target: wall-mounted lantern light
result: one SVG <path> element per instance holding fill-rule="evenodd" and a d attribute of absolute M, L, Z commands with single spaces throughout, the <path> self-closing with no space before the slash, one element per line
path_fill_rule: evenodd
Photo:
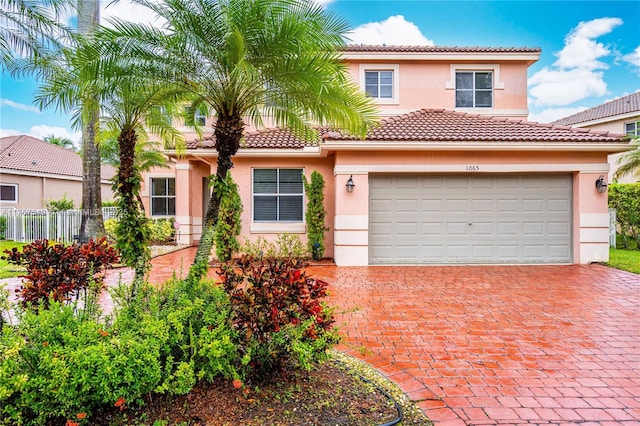
<path fill-rule="evenodd" d="M 352 174 L 348 180 L 347 180 L 346 184 L 346 188 L 348 193 L 352 193 L 355 186 L 354 181 L 353 183 Z"/>
<path fill-rule="evenodd" d="M 603 193 L 607 191 L 607 186 L 608 186 L 604 179 L 604 177 L 602 174 L 595 182 L 595 186 L 597 190 L 599 193 Z"/>

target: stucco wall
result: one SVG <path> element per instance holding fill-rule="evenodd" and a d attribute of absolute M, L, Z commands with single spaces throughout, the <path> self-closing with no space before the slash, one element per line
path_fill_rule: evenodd
<path fill-rule="evenodd" d="M 80 178 L 74 179 L 65 179 L 46 177 L 39 177 L 2 173 L 0 176 L 0 183 L 18 184 L 18 203 L 6 202 L 0 202 L 0 208 L 35 209 L 41 209 L 45 208 L 45 203 L 50 200 L 59 200 L 65 198 L 72 200 L 75 208 L 79 208 L 82 201 L 82 182 Z M 113 194 L 110 184 L 101 184 L 102 201 L 113 200 Z"/>
<path fill-rule="evenodd" d="M 456 109 L 462 111 L 470 111 L 475 113 L 516 117 L 526 117 L 528 113 L 527 98 L 527 65 L 523 63 L 518 64 L 493 62 L 485 64 L 473 64 L 463 61 L 458 61 L 454 63 L 443 61 L 420 62 L 414 61 L 353 61 L 348 64 L 349 72 L 353 80 L 364 89 L 364 84 L 362 80 L 362 70 L 388 67 L 397 66 L 399 89 L 397 102 L 386 102 L 380 105 L 383 115 L 391 115 L 426 108 L 455 110 L 455 70 L 473 65 L 471 69 L 480 71 L 487 70 L 494 72 L 494 108 Z"/>

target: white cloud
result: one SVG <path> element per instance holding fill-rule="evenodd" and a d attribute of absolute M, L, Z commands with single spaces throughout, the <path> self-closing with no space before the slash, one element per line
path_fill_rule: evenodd
<path fill-rule="evenodd" d="M 566 108 L 554 108 L 546 109 L 536 113 L 532 112 L 529 114 L 528 121 L 534 122 L 545 123 L 549 123 L 556 120 L 569 116 L 588 109 L 587 107 L 570 107 Z"/>
<path fill-rule="evenodd" d="M 640 46 L 639 46 L 631 53 L 627 54 L 622 57 L 623 60 L 629 63 L 638 68 L 639 68 L 638 71 L 640 71 Z"/>
<path fill-rule="evenodd" d="M 108 1 L 100 2 L 100 10 L 101 24 L 110 28 L 109 19 L 116 18 L 136 23 L 149 24 L 154 24 L 160 26 L 160 24 L 156 15 L 152 10 L 126 0 L 119 0 L 121 1 L 114 2 Z"/>
<path fill-rule="evenodd" d="M 17 135 L 23 134 L 23 132 L 11 129 L 6 129 L 0 128 L 0 137 L 16 136 Z"/>
<path fill-rule="evenodd" d="M 34 112 L 39 113 L 40 111 L 37 107 L 16 102 L 9 99 L 0 98 L 0 106 L 5 106 L 25 111 Z"/>
<path fill-rule="evenodd" d="M 434 42 L 425 37 L 417 26 L 413 23 L 405 20 L 404 16 L 400 15 L 390 17 L 383 21 L 367 23 L 359 26 L 347 34 L 348 43 L 358 44 L 377 45 L 385 44 L 390 45 L 422 45 L 433 46 Z"/>
<path fill-rule="evenodd" d="M 32 126 L 28 134 L 31 136 L 41 139 L 51 135 L 62 138 L 67 138 L 74 142 L 77 148 L 81 145 L 81 132 L 76 132 L 72 133 L 67 129 L 62 127 L 54 126 L 42 125 Z"/>
<path fill-rule="evenodd" d="M 600 70 L 608 68 L 606 64 L 598 60 L 611 54 L 610 50 L 603 44 L 596 41 L 598 37 L 609 33 L 624 22 L 618 18 L 601 18 L 590 21 L 582 22 L 567 35 L 563 49 L 555 55 L 559 59 L 550 67 L 545 67 L 530 78 L 528 82 L 533 105 L 544 106 L 560 106 L 569 104 L 591 96 L 604 96 L 607 92 L 607 86 L 604 80 L 604 75 Z"/>
<path fill-rule="evenodd" d="M 533 99 L 532 104 L 542 106 L 557 106 L 568 105 L 572 103 L 586 98 L 590 96 L 604 96 L 607 92 L 607 86 L 603 78 L 603 73 L 601 72 L 578 68 L 566 70 L 564 69 L 551 69 L 546 67 L 529 78 L 530 94 Z"/>

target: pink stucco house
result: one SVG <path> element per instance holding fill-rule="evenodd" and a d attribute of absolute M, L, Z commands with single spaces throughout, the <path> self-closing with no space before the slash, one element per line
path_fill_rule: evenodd
<path fill-rule="evenodd" d="M 303 143 L 281 128 L 246 132 L 245 144 L 234 160 L 233 177 L 239 185 L 244 208 L 242 215 L 242 238 L 273 237 L 279 233 L 297 233 L 305 239 L 305 198 L 300 177 L 317 169 L 326 179 L 327 253 L 339 265 L 412 264 L 458 264 L 585 263 L 608 260 L 608 227 L 607 194 L 596 189 L 596 181 L 608 172 L 607 155 L 627 149 L 623 135 L 527 122 L 527 68 L 539 58 L 539 48 L 357 46 L 347 46 L 343 55 L 354 81 L 378 102 L 383 120 L 364 140 L 355 140 L 337 132 L 320 129 L 316 143 Z M 180 223 L 179 243 L 194 244 L 200 240 L 203 213 L 207 200 L 206 178 L 215 171 L 217 156 L 211 136 L 201 141 L 191 140 L 185 157 L 167 152 L 175 164 L 171 169 L 154 171 L 145 177 L 144 200 L 152 217 L 173 216 Z M 350 193 L 346 188 L 347 182 L 355 185 Z"/>
<path fill-rule="evenodd" d="M 0 208 L 31 209 L 43 209 L 48 200 L 72 199 L 75 206 L 79 207 L 82 201 L 82 159 L 78 153 L 70 150 L 27 135 L 19 135 L 0 138 Z M 115 167 L 103 164 L 101 172 L 101 187 L 103 200 L 113 200 L 113 195 L 110 179 L 115 175 Z"/>
<path fill-rule="evenodd" d="M 632 136 L 640 136 L 640 91 L 632 94 L 620 97 L 605 103 L 569 116 L 559 119 L 550 124 L 569 126 L 577 128 L 586 128 L 598 131 L 606 131 L 618 133 L 623 133 Z M 622 154 L 616 153 L 609 156 L 610 171 L 609 172 L 609 180 L 613 180 L 613 175 L 618 167 L 618 160 Z M 632 175 L 626 175 L 618 178 L 619 183 L 629 183 L 637 181 Z"/>

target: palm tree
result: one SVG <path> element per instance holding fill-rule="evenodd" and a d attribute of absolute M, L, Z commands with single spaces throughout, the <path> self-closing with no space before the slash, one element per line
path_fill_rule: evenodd
<path fill-rule="evenodd" d="M 42 0 L 38 2 L 26 0 L 0 0 L 0 65 L 10 67 L 15 58 L 23 57 L 32 58 L 41 56 L 52 50 L 57 50 L 61 45 L 61 40 L 69 36 L 69 29 L 58 21 L 59 14 L 72 5 L 72 0 Z"/>
<path fill-rule="evenodd" d="M 342 129 L 357 136 L 364 136 L 369 126 L 377 122 L 377 110 L 373 102 L 348 79 L 346 69 L 341 60 L 340 49 L 344 44 L 342 35 L 348 28 L 346 22 L 329 13 L 311 0 L 164 0 L 135 0 L 156 12 L 166 24 L 162 30 L 147 26 L 124 23 L 115 25 L 123 37 L 120 42 L 131 55 L 140 57 L 143 62 L 163 61 L 168 70 L 173 70 L 176 80 L 185 82 L 196 99 L 191 105 L 191 111 L 206 109 L 215 115 L 214 134 L 218 158 L 215 179 L 222 182 L 232 166 L 232 158 L 240 147 L 246 120 L 250 120 L 257 128 L 263 126 L 263 117 L 268 116 L 279 126 L 286 126 L 299 136 L 309 140 L 318 137 L 313 125 L 325 125 Z M 200 279 L 207 271 L 220 202 L 215 190 L 205 216 L 202 235 L 195 259 L 188 276 L 190 282 Z"/>
<path fill-rule="evenodd" d="M 630 174 L 634 176 L 640 182 L 640 136 L 634 136 L 630 142 L 631 145 L 635 145 L 635 149 L 632 150 L 625 153 L 619 158 L 617 162 L 620 166 L 615 173 L 614 177 L 618 178 Z"/>
<path fill-rule="evenodd" d="M 59 146 L 74 151 L 76 150 L 74 143 L 70 139 L 62 137 L 58 137 L 54 135 L 49 135 L 44 138 L 45 141 L 51 144 Z"/>
<path fill-rule="evenodd" d="M 101 110 L 100 126 L 93 131 L 97 133 L 97 140 L 114 140 L 117 148 L 117 165 L 118 172 L 113 181 L 113 187 L 120 212 L 117 231 L 117 247 L 125 264 L 136 269 L 132 293 L 136 292 L 149 265 L 149 233 L 139 194 L 141 183 L 141 170 L 167 163 L 163 155 L 157 152 L 149 154 L 142 148 L 156 146 L 148 141 L 148 132 L 158 135 L 165 144 L 179 148 L 183 140 L 182 135 L 171 126 L 171 119 L 163 111 L 175 110 L 174 105 L 182 101 L 183 87 L 159 79 L 147 68 L 141 73 L 138 69 L 138 63 L 127 57 L 111 39 L 112 31 L 102 28 L 95 31 L 75 49 L 66 51 L 68 68 L 47 77 L 36 98 L 41 105 L 53 105 L 65 111 L 73 111 L 77 123 L 85 123 L 86 117 L 91 117 Z"/>
<path fill-rule="evenodd" d="M 145 172 L 157 167 L 164 168 L 169 166 L 169 160 L 161 151 L 162 147 L 161 144 L 155 141 L 148 140 L 137 142 L 135 150 L 135 160 L 136 166 L 140 172 Z M 101 153 L 101 159 L 104 164 L 108 164 L 117 167 L 120 162 L 118 141 L 117 136 L 103 134 L 99 145 Z"/>

